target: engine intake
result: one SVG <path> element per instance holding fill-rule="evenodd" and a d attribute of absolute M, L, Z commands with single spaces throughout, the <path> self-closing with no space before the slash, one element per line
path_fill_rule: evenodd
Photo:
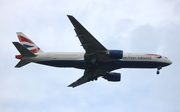
<path fill-rule="evenodd" d="M 122 74 L 118 73 L 110 72 L 112 73 L 107 73 L 103 78 L 109 81 L 116 82 L 120 81 L 121 79 L 121 75 Z"/>
<path fill-rule="evenodd" d="M 114 59 L 122 59 L 123 57 L 123 51 L 121 50 L 109 50 L 107 53 L 108 57 Z"/>

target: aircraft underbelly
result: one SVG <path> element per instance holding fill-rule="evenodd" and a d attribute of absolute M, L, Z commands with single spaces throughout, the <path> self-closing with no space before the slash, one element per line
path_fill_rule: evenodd
<path fill-rule="evenodd" d="M 52 60 L 48 61 L 45 61 L 35 62 L 40 64 L 47 65 L 57 67 L 72 67 L 82 69 L 91 68 L 102 69 L 106 69 L 111 68 L 115 66 L 116 69 L 119 67 L 114 65 L 117 65 L 113 62 L 107 62 L 109 63 L 105 62 L 98 62 L 94 64 L 90 62 L 88 63 L 84 63 L 84 60 L 58 60 L 60 61 L 56 60 Z"/>
<path fill-rule="evenodd" d="M 149 61 L 120 61 L 104 62 L 98 62 L 94 63 L 94 64 L 90 62 L 88 63 L 84 63 L 84 60 L 48 60 L 50 61 L 46 61 L 36 62 L 40 64 L 47 65 L 57 67 L 72 67 L 82 69 L 89 69 L 87 68 L 94 69 L 111 70 L 113 70 L 121 68 L 156 68 L 160 66 L 162 67 L 167 65 L 166 64 L 166 63 L 157 62 Z"/>

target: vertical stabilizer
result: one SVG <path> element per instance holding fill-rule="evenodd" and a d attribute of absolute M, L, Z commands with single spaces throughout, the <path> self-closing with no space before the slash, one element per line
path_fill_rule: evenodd
<path fill-rule="evenodd" d="M 43 52 L 37 45 L 24 34 L 21 32 L 17 32 L 17 35 L 20 42 L 21 45 L 22 43 L 22 45 L 33 53 L 38 53 Z"/>

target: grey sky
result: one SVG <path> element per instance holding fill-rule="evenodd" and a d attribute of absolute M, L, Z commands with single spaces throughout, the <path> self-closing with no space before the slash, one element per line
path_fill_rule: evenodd
<path fill-rule="evenodd" d="M 0 0 L 0 31 L 1 45 L 0 50 L 1 54 L 0 57 L 1 61 L 0 66 L 0 111 L 5 112 L 57 112 L 61 111 L 66 112 L 83 112 L 102 111 L 107 112 L 111 111 L 136 112 L 142 111 L 149 112 L 180 112 L 180 92 L 179 88 L 180 82 L 180 78 L 179 71 L 180 63 L 179 59 L 180 55 L 179 51 L 180 45 L 180 0 L 148 0 L 144 1 L 124 0 L 85 0 L 68 1 L 62 0 L 41 0 L 37 1 L 19 0 Z M 68 68 L 56 68 L 34 64 L 33 63 L 18 69 L 14 67 L 18 61 L 13 56 L 19 53 L 12 44 L 12 41 L 18 41 L 16 34 L 19 31 L 23 32 L 30 38 L 44 51 L 61 52 L 61 51 L 74 52 L 84 51 L 80 44 L 79 40 L 75 36 L 74 29 L 66 15 L 71 14 L 79 21 L 105 46 L 110 49 L 121 49 L 125 52 L 132 52 L 155 53 L 164 55 L 173 61 L 173 64 L 161 70 L 161 74 L 157 77 L 156 73 L 156 69 L 124 69 L 116 70 L 116 72 L 122 73 L 122 81 L 118 83 L 108 82 L 101 78 L 96 82 L 91 82 L 73 89 L 66 86 L 71 83 L 83 75 L 83 70 Z"/>

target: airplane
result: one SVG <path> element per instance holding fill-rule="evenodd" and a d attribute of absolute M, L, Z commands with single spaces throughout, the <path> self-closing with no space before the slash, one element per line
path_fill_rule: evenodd
<path fill-rule="evenodd" d="M 123 68 L 156 68 L 157 70 L 157 74 L 159 74 L 161 68 L 169 65 L 173 63 L 166 57 L 161 55 L 147 53 L 149 54 L 137 53 L 124 53 L 123 50 L 109 50 L 105 47 L 87 30 L 71 15 L 67 15 L 69 19 L 73 25 L 78 38 L 80 40 L 81 44 L 85 51 L 85 53 L 83 52 L 44 52 L 32 41 L 24 34 L 21 32 L 17 32 L 17 35 L 20 42 L 12 42 L 19 52 L 20 53 L 19 55 L 15 55 L 15 58 L 20 60 L 18 64 L 14 67 L 19 68 L 32 62 L 34 63 L 46 65 L 56 67 L 72 67 L 85 70 L 83 76 L 79 78 L 79 79 L 68 86 L 69 87 L 73 87 L 73 88 L 83 84 L 87 82 L 96 80 L 100 77 L 101 77 L 108 81 L 117 82 L 121 81 L 121 73 L 116 73 L 111 71 Z"/>

